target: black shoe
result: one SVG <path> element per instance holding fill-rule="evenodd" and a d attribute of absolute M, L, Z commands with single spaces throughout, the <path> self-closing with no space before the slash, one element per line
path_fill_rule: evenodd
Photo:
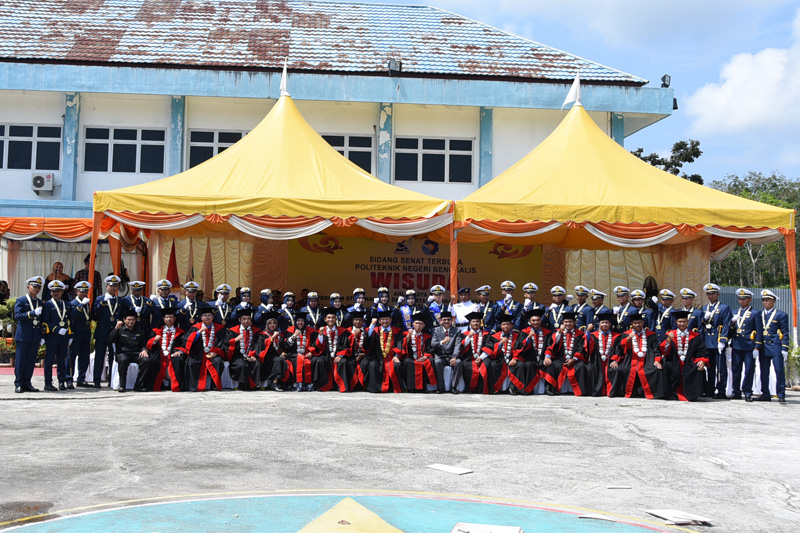
<path fill-rule="evenodd" d="M 786 399 L 783 397 L 779 397 L 778 400 L 779 403 L 786 403 Z"/>
<path fill-rule="evenodd" d="M 23 393 L 23 388 L 20 386 L 16 386 L 15 389 L 15 393 Z"/>
<path fill-rule="evenodd" d="M 713 397 L 713 398 L 718 399 L 728 399 L 726 394 L 723 392 L 717 392 Z"/>
<path fill-rule="evenodd" d="M 512 385 L 510 386 L 509 386 L 508 390 L 511 395 L 517 395 L 518 393 L 518 391 L 516 387 Z"/>
<path fill-rule="evenodd" d="M 455 387 L 451 389 L 450 393 L 456 395 L 460 394 L 460 391 L 456 388 Z"/>
<path fill-rule="evenodd" d="M 555 392 L 548 390 L 544 393 L 549 396 L 554 396 L 555 394 Z"/>
<path fill-rule="evenodd" d="M 741 400 L 742 398 L 742 397 L 741 393 L 734 393 L 731 397 L 732 400 Z"/>
<path fill-rule="evenodd" d="M 51 384 L 47 384 L 44 386 L 44 390 L 47 391 L 58 391 L 58 388 L 57 388 Z"/>
<path fill-rule="evenodd" d="M 126 392 L 126 388 L 122 387 L 121 386 L 118 390 L 119 393 L 124 393 Z"/>
<path fill-rule="evenodd" d="M 93 386 L 94 385 L 84 382 L 78 382 L 77 385 L 77 387 L 82 388 L 92 388 Z"/>
<path fill-rule="evenodd" d="M 746 402 L 753 402 L 753 399 L 751 395 L 746 395 L 744 399 L 745 399 Z"/>
<path fill-rule="evenodd" d="M 771 397 L 769 396 L 760 396 L 756 398 L 755 401 L 764 402 L 771 402 Z"/>
<path fill-rule="evenodd" d="M 94 383 L 92 388 L 99 389 L 101 388 L 101 384 L 99 383 Z"/>
<path fill-rule="evenodd" d="M 443 390 L 437 389 L 436 392 L 436 394 L 442 394 L 446 392 L 447 391 Z"/>
<path fill-rule="evenodd" d="M 73 383 L 69 383 L 66 387 L 70 390 L 74 390 L 75 388 L 74 384 Z"/>
<path fill-rule="evenodd" d="M 283 388 L 281 388 L 278 384 L 274 384 L 269 388 L 273 391 L 278 392 L 283 392 Z"/>
<path fill-rule="evenodd" d="M 32 386 L 23 386 L 22 389 L 26 392 L 39 392 L 39 390 Z"/>
<path fill-rule="evenodd" d="M 62 382 L 60 383 L 59 384 L 59 390 L 63 391 L 67 390 L 67 389 L 66 385 Z"/>

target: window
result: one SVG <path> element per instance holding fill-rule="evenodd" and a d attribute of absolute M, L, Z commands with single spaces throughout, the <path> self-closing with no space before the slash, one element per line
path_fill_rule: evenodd
<path fill-rule="evenodd" d="M 166 129 L 115 128 L 87 127 L 85 131 L 84 144 L 84 171 L 91 172 L 136 173 L 149 174 L 164 174 L 165 165 Z"/>
<path fill-rule="evenodd" d="M 421 138 L 405 137 L 396 137 L 395 142 L 394 167 L 394 181 L 416 181 L 450 183 L 471 183 L 473 168 L 473 140 L 465 139 Z"/>
<path fill-rule="evenodd" d="M 373 173 L 373 136 L 341 134 L 325 134 L 321 136 L 341 154 L 361 168 L 370 173 Z"/>
<path fill-rule="evenodd" d="M 0 164 L 3 169 L 38 170 L 59 170 L 61 160 L 61 126 L 9 125 L 0 125 Z"/>
<path fill-rule="evenodd" d="M 248 132 L 238 131 L 223 131 L 193 130 L 189 132 L 189 168 L 196 166 L 220 153 L 240 140 Z"/>

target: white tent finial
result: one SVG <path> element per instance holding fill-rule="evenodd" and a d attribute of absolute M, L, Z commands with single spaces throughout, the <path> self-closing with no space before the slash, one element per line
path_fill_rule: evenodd
<path fill-rule="evenodd" d="M 280 90 L 280 96 L 290 96 L 287 87 L 287 77 L 288 79 L 287 70 L 288 58 L 285 58 L 282 75 L 281 79 Z"/>
<path fill-rule="evenodd" d="M 571 102 L 575 102 L 575 105 L 581 105 L 580 100 L 580 73 L 578 72 L 561 108 L 562 110 L 567 104 Z"/>

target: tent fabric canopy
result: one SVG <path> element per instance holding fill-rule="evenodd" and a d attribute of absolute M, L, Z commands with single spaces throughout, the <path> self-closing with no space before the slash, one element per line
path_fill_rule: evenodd
<path fill-rule="evenodd" d="M 304 119 L 289 95 L 282 96 L 266 117 L 243 139 L 217 156 L 187 171 L 158 181 L 94 194 L 94 211 L 108 213 L 119 221 L 155 229 L 174 229 L 200 222 L 201 218 L 225 220 L 241 230 L 262 238 L 297 238 L 298 233 L 320 231 L 331 225 L 358 224 L 368 219 L 369 229 L 381 229 L 382 220 L 414 223 L 413 232 L 432 231 L 452 222 L 451 202 L 390 185 L 374 177 L 342 156 L 314 131 Z M 424 224 L 421 219 L 436 219 L 435 223 Z M 401 230 L 397 224 L 392 224 L 393 231 Z M 265 228 L 279 231 L 265 234 Z"/>

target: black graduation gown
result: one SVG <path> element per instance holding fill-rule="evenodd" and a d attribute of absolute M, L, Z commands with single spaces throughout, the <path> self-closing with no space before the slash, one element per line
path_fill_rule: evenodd
<path fill-rule="evenodd" d="M 383 353 L 384 335 L 382 327 L 376 326 L 372 332 L 366 355 L 361 361 L 359 365 L 364 389 L 373 393 L 388 392 L 392 391 L 397 393 L 402 392 L 398 371 L 399 363 L 394 363 L 393 358 L 401 353 L 402 348 L 403 334 L 399 328 L 391 328 L 391 336 L 387 336 L 385 342 L 386 354 Z"/>
<path fill-rule="evenodd" d="M 145 384 L 148 390 L 159 391 L 164 389 L 163 383 L 165 379 L 169 380 L 169 387 L 174 393 L 185 389 L 185 372 L 187 353 L 184 344 L 186 336 L 184 330 L 175 326 L 174 339 L 169 354 L 164 355 L 161 339 L 155 341 L 156 335 L 163 339 L 164 331 L 163 327 L 152 329 L 147 344 L 147 348 L 152 358 L 160 363 L 156 364 L 157 369 L 149 383 Z M 168 348 L 170 340 L 166 340 Z"/>
<path fill-rule="evenodd" d="M 538 335 L 532 339 L 528 337 L 531 331 L 530 327 L 522 330 L 515 344 L 513 360 L 517 361 L 512 365 L 508 366 L 510 382 L 510 386 L 514 386 L 520 393 L 532 394 L 541 377 L 541 365 L 544 353 L 552 342 L 552 336 L 550 330 L 541 327 Z M 541 350 L 538 349 L 540 337 L 542 344 Z"/>
<path fill-rule="evenodd" d="M 612 369 L 609 364 L 608 374 L 611 384 L 610 397 L 645 397 L 649 399 L 661 399 L 664 395 L 664 376 L 663 371 L 655 366 L 656 362 L 661 362 L 661 354 L 658 346 L 657 335 L 651 331 L 645 331 L 646 336 L 644 358 L 633 353 L 633 346 L 628 337 L 631 329 L 622 334 L 620 345 L 620 353 L 616 358 L 612 357 L 612 361 L 618 362 L 618 368 Z"/>
<path fill-rule="evenodd" d="M 283 334 L 278 330 L 272 332 L 263 330 L 257 338 L 254 351 L 256 355 L 261 362 L 262 372 L 262 376 L 272 381 L 273 384 L 279 384 L 290 378 L 289 366 L 285 357 L 281 355 L 282 351 Z"/>
<path fill-rule="evenodd" d="M 684 361 L 680 360 L 676 343 L 678 339 L 678 333 L 675 329 L 675 341 L 671 341 L 667 338 L 660 344 L 665 377 L 665 387 L 664 398 L 670 400 L 693 401 L 703 395 L 706 375 L 706 371 L 699 371 L 696 364 L 702 360 L 708 368 L 709 358 L 702 334 L 693 331 L 689 332 L 689 339 Z"/>
<path fill-rule="evenodd" d="M 404 391 L 418 391 L 427 392 L 427 385 L 437 385 L 437 380 L 433 363 L 434 359 L 431 346 L 431 335 L 423 332 L 417 335 L 414 340 L 417 344 L 417 356 L 415 360 L 413 346 L 411 339 L 413 330 L 405 331 L 400 358 L 399 373 Z"/>
<path fill-rule="evenodd" d="M 609 344 L 604 360 L 603 358 L 601 343 L 600 339 L 602 335 L 602 331 L 596 330 L 587 336 L 587 352 L 589 355 L 589 363 L 591 379 L 593 386 L 592 396 L 608 396 L 610 391 L 610 383 L 608 375 L 608 366 L 614 355 L 619 359 L 620 353 L 620 342 L 623 336 L 610 330 L 609 331 L 610 340 L 606 340 Z"/>
<path fill-rule="evenodd" d="M 545 350 L 545 354 L 551 357 L 552 364 L 548 366 L 542 366 L 542 376 L 547 384 L 547 389 L 550 393 L 559 394 L 564 382 L 568 380 L 575 396 L 590 395 L 594 392 L 591 378 L 586 350 L 586 335 L 575 327 L 570 335 L 564 331 L 556 341 L 554 332 L 552 344 Z M 574 361 L 571 365 L 566 364 L 568 349 L 572 350 L 570 360 Z M 567 345 L 568 337 L 571 345 Z"/>
<path fill-rule="evenodd" d="M 283 382 L 288 384 L 295 383 L 300 383 L 305 385 L 309 385 L 313 383 L 312 367 L 312 359 L 316 349 L 316 342 L 317 332 L 308 327 L 304 327 L 304 336 L 300 336 L 294 339 L 295 327 L 293 326 L 287 329 L 282 345 L 282 350 L 285 355 L 287 363 L 291 376 L 284 375 Z M 303 350 L 301 350 L 301 341 Z"/>
<path fill-rule="evenodd" d="M 185 348 L 188 354 L 185 377 L 187 389 L 191 391 L 222 390 L 221 377 L 224 369 L 225 345 L 226 336 L 224 328 L 214 322 L 215 334 L 213 345 L 209 346 L 211 357 L 207 357 L 204 347 L 200 329 L 202 322 L 192 327 L 185 335 Z"/>
<path fill-rule="evenodd" d="M 340 358 L 339 364 L 335 364 L 334 379 L 340 392 L 349 392 L 358 388 L 363 382 L 363 374 L 358 360 L 359 356 L 364 360 L 366 354 L 369 350 L 371 339 L 366 330 L 355 330 L 355 332 L 352 327 L 347 330 L 339 338 L 339 350 L 337 354 Z"/>
<path fill-rule="evenodd" d="M 331 333 L 326 325 L 318 329 L 317 334 L 314 353 L 311 359 L 312 371 L 312 379 L 316 390 L 328 391 L 336 387 L 334 367 L 334 359 L 340 351 L 340 337 L 345 333 L 346 329 L 337 326 Z"/>
<path fill-rule="evenodd" d="M 471 330 L 470 328 L 463 336 L 459 357 L 462 361 L 463 378 L 465 383 L 465 392 L 474 392 L 478 390 L 482 391 L 483 388 L 478 389 L 481 378 L 480 367 L 476 362 L 476 358 L 480 357 L 488 343 L 492 333 L 488 329 L 484 329 L 470 337 L 467 336 Z"/>
<path fill-rule="evenodd" d="M 261 333 L 261 329 L 251 326 L 250 335 L 248 346 L 244 346 L 245 338 L 238 342 L 235 338 L 244 333 L 244 329 L 240 324 L 227 330 L 227 334 L 225 343 L 226 357 L 230 362 L 229 371 L 231 379 L 237 382 L 239 388 L 253 390 L 260 387 L 265 378 L 261 359 L 256 356 L 257 340 Z M 248 361 L 247 357 L 254 357 L 255 361 Z M 244 348 L 246 356 L 242 353 Z"/>
<path fill-rule="evenodd" d="M 506 362 L 506 351 L 507 343 L 511 343 L 508 352 L 510 358 L 513 353 L 513 347 L 519 335 L 517 332 L 511 332 L 509 339 L 505 341 L 502 340 L 502 332 L 496 332 L 490 336 L 485 347 L 483 349 L 483 353 L 489 355 L 478 365 L 478 369 L 480 376 L 478 389 L 485 394 L 495 394 L 501 391 L 505 380 L 508 374 L 508 368 Z"/>

